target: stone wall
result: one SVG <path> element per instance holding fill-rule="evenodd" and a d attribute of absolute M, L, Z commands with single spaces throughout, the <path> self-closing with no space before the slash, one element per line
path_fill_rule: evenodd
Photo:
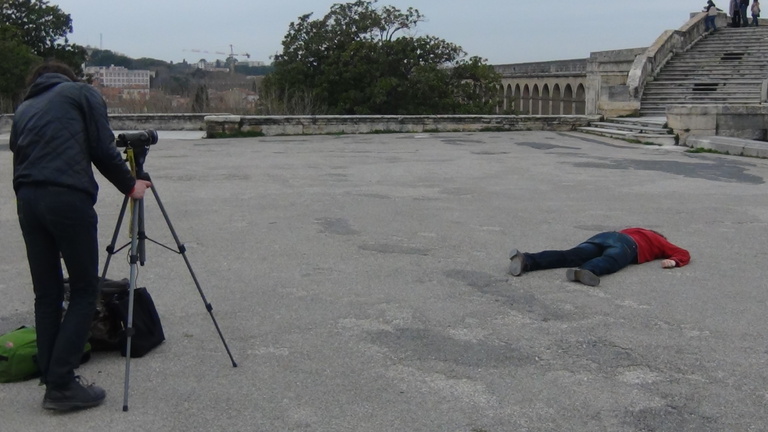
<path fill-rule="evenodd" d="M 669 106 L 667 112 L 668 126 L 680 137 L 679 144 L 686 145 L 689 137 L 718 136 L 764 141 L 768 140 L 768 106 L 744 105 L 687 105 L 685 106 Z"/>
<path fill-rule="evenodd" d="M 563 76 L 584 75 L 586 72 L 587 63 L 586 59 L 573 59 L 567 60 L 524 63 L 497 65 L 492 66 L 495 71 L 505 77 L 529 77 L 552 76 Z"/>
<path fill-rule="evenodd" d="M 205 129 L 205 117 L 212 115 L 227 115 L 223 114 L 204 113 L 200 114 L 190 113 L 185 113 L 181 114 L 115 114 L 109 115 L 109 119 L 112 129 L 117 130 L 138 130 L 149 129 L 173 131 L 201 131 Z"/>
<path fill-rule="evenodd" d="M 514 116 L 449 115 L 439 116 L 239 116 L 224 114 L 145 114 L 141 115 L 110 115 L 110 123 L 113 130 L 139 130 L 150 129 L 170 131 L 200 131 L 204 130 L 208 133 L 260 133 L 266 135 L 354 134 L 361 133 L 409 133 L 463 131 L 573 131 L 592 122 L 601 120 L 601 116 L 563 115 Z M 0 119 L 0 133 L 9 133 L 13 115 L 2 115 Z"/>
<path fill-rule="evenodd" d="M 461 131 L 471 132 L 486 131 L 571 131 L 590 122 L 600 120 L 600 116 L 479 116 L 446 115 L 440 116 L 233 116 L 209 116 L 205 118 L 206 135 L 244 133 L 259 133 L 270 136 L 275 135 L 349 134 L 366 133 L 411 133 Z"/>
<path fill-rule="evenodd" d="M 9 133 L 10 131 L 13 119 L 13 115 L 11 114 L 0 114 L 0 133 Z"/>
<path fill-rule="evenodd" d="M 114 130 L 141 130 L 150 129 L 172 131 L 201 131 L 205 130 L 205 124 L 204 117 L 212 115 L 227 115 L 225 114 L 215 114 L 209 113 L 205 114 L 185 113 L 180 114 L 113 114 L 109 115 L 110 126 Z M 4 114 L 0 116 L 0 133 L 9 133 L 13 119 L 13 114 Z"/>
<path fill-rule="evenodd" d="M 628 76 L 637 57 L 647 51 L 647 47 L 630 49 L 596 52 L 591 53 L 587 64 L 586 107 L 586 114 L 600 114 L 606 117 L 614 117 L 639 113 L 639 102 L 630 97 L 628 83 Z"/>

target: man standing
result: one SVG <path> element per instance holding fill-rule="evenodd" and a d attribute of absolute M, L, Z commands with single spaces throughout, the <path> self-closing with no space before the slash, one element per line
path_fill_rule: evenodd
<path fill-rule="evenodd" d="M 749 6 L 749 0 L 740 0 L 741 27 L 745 27 L 749 26 L 749 23 L 747 14 L 747 10 Z"/>
<path fill-rule="evenodd" d="M 26 247 L 35 296 L 35 320 L 41 381 L 46 387 L 43 405 L 45 409 L 62 410 L 82 409 L 98 405 L 105 399 L 105 391 L 98 386 L 85 384 L 74 373 L 86 344 L 98 297 L 98 249 L 96 204 L 98 188 L 92 169 L 92 163 L 120 192 L 140 200 L 151 183 L 134 179 L 114 144 L 114 136 L 109 125 L 106 106 L 100 94 L 90 85 L 79 82 L 70 67 L 56 62 L 49 62 L 39 66 L 31 73 L 29 91 L 15 113 L 10 138 L 14 167 L 13 185 L 17 198 L 17 212 Z M 62 258 L 68 271 L 70 290 L 69 306 L 62 320 L 62 304 L 64 292 Z"/>

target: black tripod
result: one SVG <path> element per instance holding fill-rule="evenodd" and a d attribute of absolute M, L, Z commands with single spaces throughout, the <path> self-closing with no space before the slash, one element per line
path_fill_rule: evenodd
<path fill-rule="evenodd" d="M 131 343 L 134 332 L 133 325 L 134 293 L 138 271 L 138 264 L 144 265 L 146 260 L 145 247 L 145 241 L 149 240 L 174 252 L 181 254 L 199 293 L 230 359 L 233 367 L 238 367 L 213 314 L 213 308 L 206 298 L 196 276 L 186 255 L 186 248 L 180 241 L 174 229 L 167 213 L 153 184 L 150 188 L 176 244 L 176 250 L 150 239 L 146 235 L 144 227 L 144 199 L 132 199 L 126 196 L 123 202 L 111 242 L 107 249 L 108 254 L 101 277 L 101 281 L 105 280 L 112 256 L 129 245 L 130 278 L 128 312 L 126 331 L 126 365 L 125 370 L 123 411 L 128 411 L 128 400 L 130 376 Z M 157 136 L 154 131 L 150 131 L 154 136 L 154 142 L 147 140 L 141 140 L 139 145 L 129 139 L 125 139 L 123 134 L 119 136 L 118 145 L 126 147 L 127 160 L 135 177 L 142 180 L 151 181 L 148 173 L 143 170 L 143 164 L 148 151 L 148 145 L 156 142 Z M 131 202 L 131 217 L 130 242 L 115 250 L 118 235 L 129 201 Z"/>

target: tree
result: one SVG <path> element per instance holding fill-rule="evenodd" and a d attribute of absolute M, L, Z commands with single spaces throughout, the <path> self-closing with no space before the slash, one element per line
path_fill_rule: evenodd
<path fill-rule="evenodd" d="M 466 54 L 460 46 L 432 36 L 414 36 L 417 25 L 425 19 L 417 9 L 412 8 L 402 11 L 392 6 L 375 7 L 376 0 L 358 0 L 350 3 L 334 4 L 324 18 L 313 20 L 311 14 L 303 15 L 289 25 L 289 29 L 283 41 L 283 51 L 274 57 L 274 71 L 265 77 L 262 94 L 273 95 L 281 100 L 294 101 L 300 94 L 326 105 L 329 112 L 341 114 L 432 114 L 465 112 L 484 113 L 495 109 L 494 95 L 490 99 L 465 93 L 468 88 L 489 88 L 498 85 L 499 78 L 492 68 L 476 57 L 464 61 Z"/>
<path fill-rule="evenodd" d="M 78 75 L 82 73 L 81 67 L 88 53 L 83 47 L 68 42 L 67 35 L 73 31 L 71 18 L 58 7 L 45 0 L 0 0 L 0 53 L 2 62 L 2 89 L 0 95 L 5 99 L 9 98 L 15 101 L 24 87 L 23 80 L 32 65 L 46 59 L 55 59 L 71 66 Z M 20 87 L 12 88 L 20 83 Z"/>
<path fill-rule="evenodd" d="M 31 49 L 21 41 L 15 28 L 5 25 L 0 25 L 0 69 L 0 105 L 0 112 L 11 112 L 18 101 L 21 100 L 26 85 L 25 81 L 26 77 L 25 72 L 31 69 L 34 64 L 40 61 L 40 58 L 34 55 Z"/>
<path fill-rule="evenodd" d="M 100 50 L 96 49 L 91 52 L 87 62 L 87 66 L 98 66 L 103 67 L 116 66 L 128 68 L 132 68 L 134 61 L 133 59 L 109 50 Z"/>
<path fill-rule="evenodd" d="M 194 97 L 192 105 L 192 112 L 197 113 L 203 113 L 208 111 L 209 105 L 209 98 L 207 86 L 203 84 L 197 87 Z"/>
<path fill-rule="evenodd" d="M 58 6 L 52 5 L 46 0 L 0 0 L 0 25 L 6 25 L 17 29 L 19 38 L 34 54 L 43 58 L 54 58 L 58 60 L 67 62 L 70 66 L 79 69 L 87 54 L 84 48 L 74 44 L 70 44 L 66 36 L 73 31 L 71 16 L 62 11 Z"/>

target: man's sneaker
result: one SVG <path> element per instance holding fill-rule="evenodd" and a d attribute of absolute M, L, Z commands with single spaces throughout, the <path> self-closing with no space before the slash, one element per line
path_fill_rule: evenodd
<path fill-rule="evenodd" d="M 596 275 L 588 270 L 580 269 L 567 269 L 566 276 L 569 281 L 576 281 L 580 282 L 585 285 L 592 286 L 598 286 L 600 282 L 600 278 Z"/>
<path fill-rule="evenodd" d="M 511 262 L 509 268 L 509 273 L 514 276 L 519 276 L 528 270 L 528 264 L 524 254 L 520 252 L 516 249 L 512 249 L 510 253 L 510 258 Z"/>
<path fill-rule="evenodd" d="M 105 400 L 106 393 L 102 388 L 92 384 L 87 384 L 83 385 L 84 380 L 78 375 L 73 382 L 65 389 L 59 389 L 47 388 L 45 394 L 42 405 L 44 409 L 65 411 L 68 410 L 78 410 L 98 406 Z"/>

